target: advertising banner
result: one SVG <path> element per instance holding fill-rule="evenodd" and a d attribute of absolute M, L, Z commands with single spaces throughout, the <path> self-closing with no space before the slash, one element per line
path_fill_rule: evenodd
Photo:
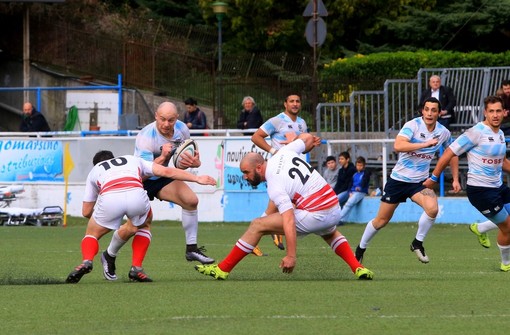
<path fill-rule="evenodd" d="M 243 175 L 240 170 L 240 162 L 245 155 L 250 152 L 257 152 L 263 155 L 266 160 L 269 154 L 255 145 L 250 139 L 230 139 L 226 142 L 226 146 L 224 156 L 224 174 L 225 182 L 224 187 L 225 191 L 239 191 L 252 192 L 255 190 L 263 192 L 267 192 L 266 182 L 261 183 L 256 187 L 251 186 L 248 182 L 243 179 Z"/>
<path fill-rule="evenodd" d="M 23 140 L 8 139 L 4 140 L 0 140 L 0 182 L 8 182 L 19 181 L 24 182 L 47 181 L 54 181 L 59 182 L 63 181 L 63 149 L 61 141 L 43 140 L 38 139 L 30 140 Z"/>

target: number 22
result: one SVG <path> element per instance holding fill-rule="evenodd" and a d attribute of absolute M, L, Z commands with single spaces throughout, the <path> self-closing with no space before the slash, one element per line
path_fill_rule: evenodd
<path fill-rule="evenodd" d="M 310 174 L 315 170 L 309 164 L 300 158 L 295 156 L 292 160 L 293 165 L 297 166 L 292 168 L 288 171 L 290 177 L 293 179 L 297 176 L 301 180 L 302 184 L 306 183 L 310 177 L 310 175 L 308 174 L 304 175 L 302 171 L 300 170 L 299 169 L 300 165 L 304 165 L 308 170 Z"/>

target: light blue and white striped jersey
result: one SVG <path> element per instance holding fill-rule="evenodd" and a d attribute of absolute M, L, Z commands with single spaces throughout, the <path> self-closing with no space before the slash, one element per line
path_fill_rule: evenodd
<path fill-rule="evenodd" d="M 271 140 L 271 146 L 277 150 L 284 146 L 281 142 L 287 140 L 285 136 L 286 133 L 293 132 L 297 135 L 308 132 L 306 122 L 299 115 L 294 123 L 290 118 L 283 112 L 271 118 L 264 123 L 260 127 L 264 132 L 270 136 Z"/>
<path fill-rule="evenodd" d="M 135 149 L 134 155 L 148 161 L 152 161 L 161 155 L 161 147 L 162 145 L 170 142 L 178 146 L 182 142 L 190 137 L 190 133 L 186 124 L 179 120 L 177 120 L 174 126 L 174 134 L 171 140 L 160 134 L 156 127 L 156 121 L 153 122 L 144 127 L 136 136 Z M 162 165 L 168 166 L 169 160 L 168 160 Z"/>
<path fill-rule="evenodd" d="M 431 161 L 434 159 L 436 153 L 441 147 L 446 148 L 451 142 L 451 135 L 449 130 L 441 124 L 436 122 L 436 128 L 430 133 L 421 117 L 417 117 L 405 123 L 397 136 L 403 136 L 409 139 L 410 143 L 416 143 L 425 142 L 434 138 L 438 139 L 437 145 L 408 152 L 400 152 L 398 160 L 390 175 L 392 179 L 404 182 L 415 183 L 423 181 L 429 177 Z"/>
<path fill-rule="evenodd" d="M 506 155 L 506 146 L 504 134 L 500 129 L 498 133 L 493 132 L 493 130 L 482 122 L 479 122 L 461 135 L 451 144 L 450 148 L 457 156 L 467 152 L 468 166 L 467 181 L 467 185 L 494 188 L 499 188 L 502 184 L 502 167 L 504 159 Z"/>

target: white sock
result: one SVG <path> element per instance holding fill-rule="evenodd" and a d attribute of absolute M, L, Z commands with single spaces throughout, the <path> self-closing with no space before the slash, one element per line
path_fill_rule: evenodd
<path fill-rule="evenodd" d="M 498 244 L 498 248 L 499 246 L 501 256 L 502 264 L 506 265 L 510 264 L 510 245 L 508 246 L 502 246 Z"/>
<path fill-rule="evenodd" d="M 107 249 L 108 254 L 113 257 L 116 257 L 118 252 L 127 241 L 124 240 L 120 238 L 117 229 L 113 234 L 112 238 L 109 245 Z"/>
<path fill-rule="evenodd" d="M 491 230 L 498 229 L 498 226 L 491 221 L 489 220 L 482 222 L 477 224 L 477 228 L 480 233 L 484 233 L 489 231 Z"/>
<path fill-rule="evenodd" d="M 416 236 L 416 239 L 423 242 L 428 233 L 435 221 L 435 218 L 432 218 L 428 216 L 425 212 L 423 212 L 418 222 L 418 228 Z"/>
<path fill-rule="evenodd" d="M 378 230 L 375 229 L 372 223 L 373 220 L 370 220 L 367 224 L 359 244 L 360 248 L 365 249 L 366 249 L 372 238 L 377 234 Z"/>
<path fill-rule="evenodd" d="M 198 226 L 198 210 L 188 210 L 182 209 L 182 226 L 185 232 L 186 245 L 197 244 Z"/>

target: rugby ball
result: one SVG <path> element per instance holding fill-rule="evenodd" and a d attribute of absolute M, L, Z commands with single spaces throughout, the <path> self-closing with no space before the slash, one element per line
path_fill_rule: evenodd
<path fill-rule="evenodd" d="M 187 153 L 193 157 L 195 155 L 195 151 L 199 148 L 198 147 L 195 141 L 191 139 L 187 139 L 179 145 L 176 149 L 175 153 L 173 155 L 173 162 L 175 167 L 181 169 L 186 169 L 186 167 L 181 166 L 182 154 Z"/>

